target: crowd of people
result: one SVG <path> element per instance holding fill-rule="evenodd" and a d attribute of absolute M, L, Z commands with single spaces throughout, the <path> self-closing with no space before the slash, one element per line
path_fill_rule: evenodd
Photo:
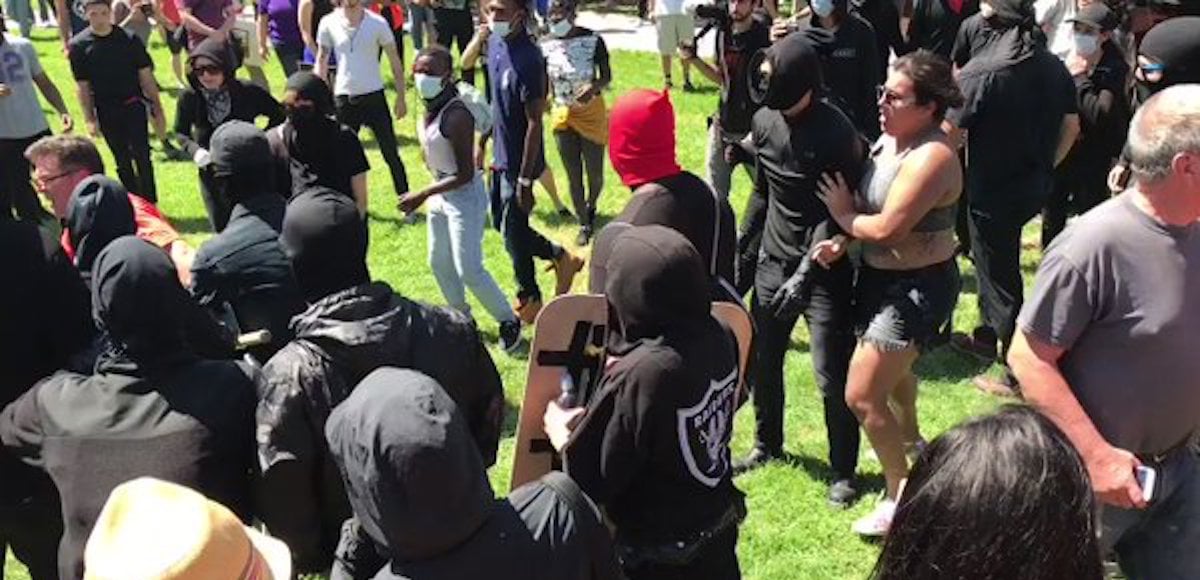
<path fill-rule="evenodd" d="M 59 0 L 53 3 L 88 137 L 75 135 L 75 121 L 29 40 L 0 30 L 0 243 L 7 280 L 0 291 L 0 552 L 9 548 L 36 580 L 95 578 L 282 578 L 314 573 L 336 578 L 739 578 L 738 539 L 748 506 L 733 476 L 785 458 L 785 362 L 795 325 L 803 316 L 828 439 L 828 504 L 843 509 L 864 495 L 857 464 L 863 432 L 883 469 L 882 497 L 851 529 L 884 540 L 873 578 L 1100 579 L 1109 558 L 1130 578 L 1200 578 L 1200 387 L 1200 364 L 1187 350 L 1199 335 L 1200 233 L 1200 5 L 1177 0 L 1131 4 L 1090 0 L 814 0 L 789 18 L 757 0 L 696 8 L 678 0 L 651 0 L 665 89 L 633 88 L 608 104 L 604 93 L 618 76 L 601 35 L 576 23 L 576 0 L 462 2 L 263 0 L 247 18 L 233 0 Z M 608 301 L 605 372 L 586 401 L 550 401 L 542 423 L 562 467 L 498 499 L 488 479 L 506 425 L 505 387 L 466 298 L 469 289 L 497 326 L 500 350 L 513 352 L 544 306 L 534 258 L 555 270 L 553 295 L 570 293 L 586 259 L 538 231 L 532 219 L 536 183 L 579 225 L 575 246 L 591 246 L 586 287 Z M 427 214 L 428 263 L 446 306 L 414 301 L 373 277 L 367 265 L 370 163 L 357 133 L 371 128 L 400 212 Z M 1025 399 L 925 441 L 918 421 L 918 358 L 943 344 L 1004 369 L 971 381 L 986 393 Z M 193 163 L 212 236 L 193 249 L 159 209 L 150 128 L 167 155 Z M 677 162 L 672 59 L 683 63 L 683 90 L 693 90 L 692 72 L 720 86 L 701 178 Z M 164 32 L 181 89 L 170 129 L 146 43 L 156 26 Z M 430 181 L 411 188 L 394 122 L 407 116 L 408 82 L 420 101 L 415 140 Z M 713 301 L 742 305 L 754 324 L 753 355 L 743 370 L 732 330 L 710 314 Z M 490 225 L 504 240 L 517 290 L 511 302 L 484 261 L 483 240 Z M 963 280 L 961 260 L 973 263 L 980 323 L 968 333 L 950 332 Z M 1040 214 L 1043 251 L 1029 301 L 1024 300 L 1022 231 Z M 744 401 L 754 409 L 754 447 L 744 459 L 730 457 L 733 416 Z M 598 214 L 606 157 L 630 197 L 606 223 Z M 573 211 L 559 202 L 545 151 L 546 122 L 565 169 Z M 729 201 L 738 164 L 752 183 L 740 217 Z M 273 52 L 288 81 L 273 94 L 261 68 Z M 698 57 L 696 24 L 716 32 L 713 59 Z M 93 140 L 101 136 L 116 164 L 114 180 Z M 418 51 L 406 68 L 402 50 L 406 27 Z M 37 92 L 60 116 L 53 135 Z M 388 103 L 385 60 L 396 96 Z"/>

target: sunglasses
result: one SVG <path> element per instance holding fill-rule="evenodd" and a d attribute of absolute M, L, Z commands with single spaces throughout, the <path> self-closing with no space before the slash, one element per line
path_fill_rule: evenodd
<path fill-rule="evenodd" d="M 192 68 L 195 74 L 199 76 L 219 74 L 223 72 L 220 67 L 213 65 L 199 65 Z"/>

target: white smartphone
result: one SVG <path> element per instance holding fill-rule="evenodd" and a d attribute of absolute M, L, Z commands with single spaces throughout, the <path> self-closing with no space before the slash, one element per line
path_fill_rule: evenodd
<path fill-rule="evenodd" d="M 1146 503 L 1150 503 L 1154 496 L 1157 475 L 1156 470 L 1150 467 L 1142 466 L 1138 466 L 1135 471 L 1135 475 L 1142 492 L 1143 499 Z"/>

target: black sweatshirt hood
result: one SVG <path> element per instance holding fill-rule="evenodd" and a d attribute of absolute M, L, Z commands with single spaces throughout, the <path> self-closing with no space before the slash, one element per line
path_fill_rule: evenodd
<path fill-rule="evenodd" d="M 368 244 L 367 229 L 353 201 L 344 194 L 322 186 L 316 186 L 297 195 L 289 202 L 284 219 L 280 242 L 291 261 L 298 284 L 307 301 L 311 303 L 331 294 L 369 282 L 369 274 L 366 262 Z"/>
<path fill-rule="evenodd" d="M 631 227 L 616 238 L 606 265 L 607 275 L 605 292 L 609 305 L 611 326 L 615 329 L 608 348 L 616 354 L 624 354 L 644 341 L 659 339 L 669 334 L 683 333 L 710 318 L 709 282 L 702 259 L 688 240 L 681 234 L 662 225 Z"/>
<path fill-rule="evenodd" d="M 266 134 L 252 123 L 239 120 L 229 120 L 218 126 L 211 136 L 209 148 L 213 176 L 217 178 L 229 199 L 235 203 L 251 197 L 267 194 L 278 195 L 275 186 L 274 158 Z"/>
<path fill-rule="evenodd" d="M 322 79 L 310 71 L 297 71 L 288 77 L 285 86 L 285 92 L 292 91 L 296 92 L 297 96 L 312 101 L 315 105 L 318 113 L 323 116 L 330 116 L 335 114 L 332 93 L 327 83 Z"/>
<path fill-rule="evenodd" d="M 819 42 L 829 42 L 833 35 L 821 29 L 812 28 L 790 34 L 762 53 L 761 57 L 752 59 L 749 70 L 752 100 L 772 109 L 785 110 L 796 104 L 809 92 L 818 90 L 823 85 L 820 57 L 817 49 Z"/>
<path fill-rule="evenodd" d="M 137 229 L 134 212 L 126 189 L 120 182 L 103 175 L 94 175 L 86 178 L 78 184 L 71 194 L 66 217 L 66 227 L 71 245 L 75 252 L 75 266 L 87 277 L 91 272 L 98 256 L 109 243 L 118 238 L 135 234 Z"/>
<path fill-rule="evenodd" d="M 235 79 L 235 70 L 229 60 L 231 55 L 229 46 L 225 42 L 212 38 L 208 38 L 199 43 L 193 50 L 189 51 L 188 63 L 189 69 L 187 77 L 192 88 L 198 92 L 204 90 L 195 74 L 191 69 L 198 58 L 202 58 L 211 61 L 223 71 L 226 87 Z"/>
<path fill-rule="evenodd" d="M 1189 16 L 1169 19 L 1157 25 L 1147 32 L 1138 50 L 1139 54 L 1151 58 L 1164 66 L 1162 78 L 1158 83 L 1142 83 L 1156 92 L 1173 85 L 1188 83 L 1200 83 L 1200 16 Z"/>
<path fill-rule="evenodd" d="M 110 243 L 97 257 L 93 273 L 92 296 L 93 316 L 98 327 L 107 332 L 112 346 L 135 362 L 143 364 L 158 363 L 167 357 L 184 351 L 184 317 L 194 305 L 188 303 L 191 299 L 179 282 L 175 268 L 166 253 L 149 242 L 127 235 Z"/>
<path fill-rule="evenodd" d="M 486 523 L 495 501 L 483 464 L 462 414 L 437 381 L 416 371 L 385 367 L 370 373 L 332 413 L 324 429 L 333 456 L 338 463 L 353 510 L 367 533 L 379 544 L 388 547 L 391 559 L 398 563 L 432 559 L 466 542 Z"/>

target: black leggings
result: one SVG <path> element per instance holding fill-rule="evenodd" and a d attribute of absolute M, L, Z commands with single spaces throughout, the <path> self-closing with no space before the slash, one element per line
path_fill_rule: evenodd
<path fill-rule="evenodd" d="M 474 21 L 471 12 L 465 9 L 434 8 L 435 20 L 436 42 L 450 52 L 453 44 L 457 44 L 458 50 L 460 56 L 474 35 Z M 475 68 L 462 68 L 462 81 L 474 85 Z"/>
<path fill-rule="evenodd" d="M 153 203 L 157 202 L 156 188 L 152 163 L 147 125 L 148 118 L 145 104 L 139 99 L 124 103 L 107 104 L 96 103 L 96 109 L 99 128 L 115 160 L 119 179 L 129 192 L 134 193 Z"/>
<path fill-rule="evenodd" d="M 570 192 L 580 224 L 589 227 L 593 227 L 597 200 L 603 188 L 604 156 L 605 146 L 587 139 L 574 130 L 569 128 L 554 132 L 560 156 L 568 176 Z M 585 198 L 584 179 L 585 169 L 587 178 L 587 194 Z"/>
<path fill-rule="evenodd" d="M 383 90 L 356 96 L 340 95 L 336 96 L 336 114 L 338 121 L 356 132 L 364 125 L 369 127 L 374 136 L 380 151 L 391 173 L 394 191 L 397 197 L 407 193 L 409 188 L 404 164 L 400 157 L 390 109 Z M 403 94 L 396 97 L 403 98 Z"/>
<path fill-rule="evenodd" d="M 47 131 L 27 138 L 15 139 L 0 139 L 0 220 L 10 216 L 14 210 L 20 219 L 28 221 L 41 221 L 47 214 L 40 204 L 30 179 L 30 164 L 24 156 L 25 149 L 34 142 L 51 133 Z"/>

